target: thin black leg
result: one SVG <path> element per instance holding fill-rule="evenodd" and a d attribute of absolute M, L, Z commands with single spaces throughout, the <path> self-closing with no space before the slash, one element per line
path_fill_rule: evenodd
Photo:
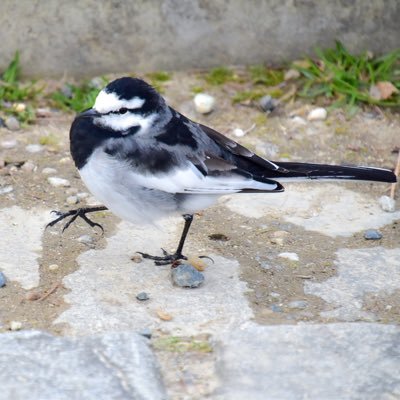
<path fill-rule="evenodd" d="M 62 231 L 64 232 L 78 217 L 82 218 L 83 220 L 93 228 L 97 226 L 104 232 L 103 227 L 98 223 L 94 222 L 87 217 L 86 214 L 89 213 L 107 210 L 107 207 L 103 206 L 98 206 L 94 207 L 85 207 L 67 211 L 68 212 L 53 211 L 58 217 L 46 225 L 46 228 L 53 226 L 62 220 L 68 217 L 71 217 L 64 226 Z"/>
<path fill-rule="evenodd" d="M 163 249 L 162 249 L 164 256 L 154 256 L 140 252 L 136 252 L 144 257 L 142 258 L 150 259 L 154 260 L 156 265 L 164 265 L 169 264 L 181 259 L 187 259 L 187 257 L 182 254 L 183 247 L 193 219 L 193 215 L 189 214 L 184 214 L 183 216 L 185 223 L 179 242 L 176 252 L 173 254 L 169 254 Z"/>

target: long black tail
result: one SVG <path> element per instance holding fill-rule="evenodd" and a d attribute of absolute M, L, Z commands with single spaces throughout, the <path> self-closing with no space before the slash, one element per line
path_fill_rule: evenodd
<path fill-rule="evenodd" d="M 361 167 L 345 166 L 318 164 L 287 162 L 274 162 L 275 164 L 284 169 L 284 171 L 280 170 L 274 171 L 276 175 L 272 178 L 279 180 L 303 180 L 307 179 L 348 180 L 374 181 L 381 182 L 387 182 L 392 183 L 396 182 L 396 176 L 392 171 L 385 169 L 369 167 Z"/>

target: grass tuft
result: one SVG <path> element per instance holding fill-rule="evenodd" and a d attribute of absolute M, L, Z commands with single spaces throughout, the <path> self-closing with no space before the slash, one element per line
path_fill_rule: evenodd
<path fill-rule="evenodd" d="M 358 104 L 370 104 L 382 106 L 400 106 L 400 49 L 379 57 L 374 57 L 368 52 L 358 55 L 352 55 L 340 41 L 336 41 L 335 48 L 323 50 L 318 48 L 314 51 L 319 59 L 314 60 L 310 58 L 301 63 L 294 63 L 293 67 L 301 73 L 302 77 L 299 95 L 308 98 L 317 98 L 324 96 L 330 100 L 333 107 L 342 106 L 348 107 L 353 111 Z M 392 90 L 387 92 L 388 86 Z"/>
<path fill-rule="evenodd" d="M 68 111 L 72 110 L 76 112 L 81 112 L 92 107 L 98 94 L 100 91 L 98 84 L 94 85 L 91 81 L 86 81 L 80 85 L 66 84 L 63 89 L 58 90 L 51 94 L 51 98 L 54 106 L 63 110 Z M 103 86 L 106 86 L 108 82 L 105 78 L 99 78 L 102 80 Z"/>

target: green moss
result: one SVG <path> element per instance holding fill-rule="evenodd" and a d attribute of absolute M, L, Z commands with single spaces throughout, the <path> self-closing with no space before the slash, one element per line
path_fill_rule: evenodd
<path fill-rule="evenodd" d="M 283 70 L 277 69 L 270 69 L 262 65 L 257 65 L 249 67 L 250 74 L 253 84 L 262 84 L 268 86 L 275 86 L 283 82 L 284 78 L 284 74 Z"/>
<path fill-rule="evenodd" d="M 213 69 L 207 74 L 205 78 L 206 82 L 212 85 L 221 85 L 227 83 L 225 82 L 233 81 L 235 80 L 235 76 L 234 72 L 230 69 L 222 66 L 223 67 L 218 67 Z"/>
<path fill-rule="evenodd" d="M 209 353 L 213 351 L 211 346 L 208 341 L 198 340 L 191 338 L 171 336 L 156 339 L 153 344 L 156 349 L 164 351 L 181 353 L 188 352 L 192 352 Z"/>

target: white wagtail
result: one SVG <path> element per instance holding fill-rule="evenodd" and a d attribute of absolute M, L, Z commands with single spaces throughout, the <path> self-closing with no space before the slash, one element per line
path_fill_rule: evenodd
<path fill-rule="evenodd" d="M 73 122 L 70 132 L 70 148 L 73 159 L 87 188 L 104 206 L 83 208 L 62 213 L 58 212 L 58 218 L 48 225 L 52 225 L 71 215 L 65 230 L 77 217 L 81 217 L 92 226 L 100 226 L 87 218 L 86 213 L 108 209 L 122 219 L 135 223 L 145 223 L 157 221 L 164 216 L 179 214 L 183 216 L 185 224 L 176 252 L 172 255 L 165 252 L 163 256 L 152 256 L 141 252 L 143 257 L 155 260 L 156 264 L 167 264 L 186 257 L 182 253 L 184 242 L 195 212 L 212 205 L 221 196 L 226 194 L 250 192 L 265 192 L 276 193 L 284 190 L 283 186 L 277 181 L 315 179 L 358 180 L 388 182 L 396 182 L 396 177 L 392 171 L 378 168 L 324 165 L 304 163 L 268 161 L 209 127 L 193 122 L 167 105 L 162 96 L 143 80 L 124 76 L 108 84 L 98 95 L 92 108 L 79 114 Z"/>

